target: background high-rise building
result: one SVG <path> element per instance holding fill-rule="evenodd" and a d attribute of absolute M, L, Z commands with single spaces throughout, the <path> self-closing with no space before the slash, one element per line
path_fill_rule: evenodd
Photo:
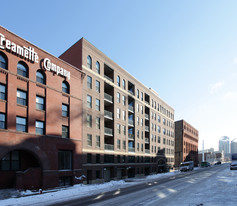
<path fill-rule="evenodd" d="M 237 153 L 237 138 L 236 138 L 232 140 L 231 143 L 231 153 Z"/>
<path fill-rule="evenodd" d="M 230 144 L 229 137 L 225 136 L 222 136 L 219 140 L 219 149 L 220 153 L 222 151 L 224 151 L 224 154 L 226 154 L 230 153 Z"/>

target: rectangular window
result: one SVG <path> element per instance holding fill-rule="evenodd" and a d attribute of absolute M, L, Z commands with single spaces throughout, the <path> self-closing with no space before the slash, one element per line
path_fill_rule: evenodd
<path fill-rule="evenodd" d="M 143 126 L 143 119 L 141 117 L 141 126 Z"/>
<path fill-rule="evenodd" d="M 100 129 L 100 118 L 98 117 L 96 117 L 96 129 Z"/>
<path fill-rule="evenodd" d="M 120 88 L 120 76 L 117 76 L 117 84 Z"/>
<path fill-rule="evenodd" d="M 141 144 L 141 150 L 143 153 L 143 144 Z"/>
<path fill-rule="evenodd" d="M 117 124 L 117 133 L 120 134 L 121 132 L 121 128 L 120 124 Z"/>
<path fill-rule="evenodd" d="M 17 116 L 16 119 L 16 130 L 19 131 L 23 132 L 27 132 L 27 122 L 26 118 Z"/>
<path fill-rule="evenodd" d="M 43 121 L 37 121 L 35 122 L 36 134 L 41 135 L 45 134 L 45 126 L 43 125 L 45 125 Z"/>
<path fill-rule="evenodd" d="M 121 150 L 120 149 L 121 145 L 120 144 L 120 140 L 118 138 L 117 143 L 117 149 Z"/>
<path fill-rule="evenodd" d="M 143 92 L 141 92 L 141 99 L 143 102 Z"/>
<path fill-rule="evenodd" d="M 166 144 L 166 140 L 167 139 L 163 138 L 163 144 Z"/>
<path fill-rule="evenodd" d="M 25 106 L 27 106 L 27 92 L 17 89 L 17 104 Z"/>
<path fill-rule="evenodd" d="M 122 127 L 123 129 L 123 135 L 126 135 L 126 126 L 123 125 Z"/>
<path fill-rule="evenodd" d="M 96 92 L 100 93 L 100 82 L 96 80 Z"/>
<path fill-rule="evenodd" d="M 123 141 L 123 149 L 126 150 L 126 141 Z"/>
<path fill-rule="evenodd" d="M 87 134 L 87 146 L 92 146 L 92 135 L 91 134 Z"/>
<path fill-rule="evenodd" d="M 92 108 L 92 97 L 89 95 L 87 95 L 87 106 L 88 108 Z"/>
<path fill-rule="evenodd" d="M 92 77 L 88 76 L 87 77 L 87 88 L 92 89 Z"/>
<path fill-rule="evenodd" d="M 96 99 L 96 110 L 99 111 L 100 111 L 100 100 L 98 99 Z"/>
<path fill-rule="evenodd" d="M 59 170 L 72 169 L 72 151 L 66 150 L 59 150 L 58 153 L 58 168 Z"/>
<path fill-rule="evenodd" d="M 117 118 L 120 119 L 120 110 L 121 109 L 117 108 Z"/>
<path fill-rule="evenodd" d="M 36 109 L 41 110 L 45 110 L 45 98 L 40 96 L 36 96 Z"/>
<path fill-rule="evenodd" d="M 137 151 L 139 151 L 139 143 L 137 143 Z"/>
<path fill-rule="evenodd" d="M 88 153 L 87 156 L 87 163 L 92 163 L 92 154 Z"/>
<path fill-rule="evenodd" d="M 123 89 L 126 89 L 126 83 L 124 79 L 123 80 Z"/>
<path fill-rule="evenodd" d="M 92 128 L 92 115 L 88 114 L 87 115 L 87 127 Z"/>
<path fill-rule="evenodd" d="M 139 90 L 137 88 L 137 98 L 139 98 Z"/>
<path fill-rule="evenodd" d="M 62 138 L 69 138 L 69 127 L 67 126 L 62 125 Z"/>
<path fill-rule="evenodd" d="M 160 136 L 158 136 L 158 143 L 162 142 L 160 140 Z"/>
<path fill-rule="evenodd" d="M 117 93 L 117 102 L 120 103 L 120 93 Z"/>
<path fill-rule="evenodd" d="M 6 86 L 2 84 L 0 84 L 0 99 L 5 100 L 6 100 Z"/>
<path fill-rule="evenodd" d="M 137 104 L 137 112 L 139 112 L 139 104 Z"/>
<path fill-rule="evenodd" d="M 6 121 L 5 114 L 4 113 L 0 113 L 0 129 L 6 129 Z"/>
<path fill-rule="evenodd" d="M 139 130 L 137 130 L 137 138 L 139 138 Z"/>
<path fill-rule="evenodd" d="M 143 131 L 141 131 L 141 139 L 143 139 Z"/>
<path fill-rule="evenodd" d="M 96 135 L 96 147 L 100 147 L 100 136 Z"/>
<path fill-rule="evenodd" d="M 69 106 L 65 104 L 62 104 L 62 116 L 65 117 L 69 117 Z"/>
<path fill-rule="evenodd" d="M 143 114 L 143 106 L 141 106 L 141 114 Z"/>
<path fill-rule="evenodd" d="M 126 98 L 123 94 L 122 99 L 122 104 L 125 105 L 126 105 Z"/>
<path fill-rule="evenodd" d="M 96 163 L 100 163 L 100 154 L 96 154 Z"/>
<path fill-rule="evenodd" d="M 122 111 L 122 116 L 123 120 L 126 120 L 126 112 L 124 111 Z"/>
<path fill-rule="evenodd" d="M 160 124 L 160 116 L 158 114 L 157 119 Z"/>
<path fill-rule="evenodd" d="M 137 125 L 139 125 L 139 117 L 137 117 Z"/>

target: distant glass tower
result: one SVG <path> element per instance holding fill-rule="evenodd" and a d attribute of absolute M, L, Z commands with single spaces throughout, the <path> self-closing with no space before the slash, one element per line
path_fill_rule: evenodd
<path fill-rule="evenodd" d="M 237 138 L 236 138 L 232 140 L 231 143 L 231 153 L 237 153 Z"/>
<path fill-rule="evenodd" d="M 224 151 L 224 154 L 226 154 L 230 153 L 230 144 L 229 137 L 225 136 L 222 136 L 219 140 L 219 149 L 220 153 L 222 151 Z"/>

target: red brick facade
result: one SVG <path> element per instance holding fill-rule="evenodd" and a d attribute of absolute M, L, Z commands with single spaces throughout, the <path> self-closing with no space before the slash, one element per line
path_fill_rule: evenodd
<path fill-rule="evenodd" d="M 28 42 L 3 28 L 0 26 L 0 84 L 1 88 L 0 109 L 1 120 L 0 139 L 0 188 L 14 187 L 27 189 L 46 188 L 69 184 L 75 184 L 79 182 L 78 177 L 82 175 L 81 159 L 82 147 L 82 81 L 83 73 L 75 67 L 53 56 Z M 21 49 L 31 47 L 37 55 L 38 59 L 31 60 L 25 49 L 24 57 L 13 50 L 17 45 Z M 57 72 L 49 71 L 44 68 L 45 58 L 48 59 L 59 68 L 63 68 L 61 75 L 57 75 Z M 17 69 L 19 62 L 28 70 L 25 77 L 20 74 Z M 18 91 L 26 94 L 25 105 L 18 102 Z M 36 108 L 36 95 L 44 100 L 43 109 Z M 43 76 L 46 83 L 39 83 L 36 77 L 38 70 Z M 22 126 L 27 129 L 24 132 L 18 130 L 22 128 L 17 119 L 26 120 L 26 124 Z M 62 126 L 68 129 L 68 138 L 62 138 Z M 68 109 L 66 117 L 62 116 L 62 103 Z M 63 81 L 68 86 L 69 92 L 62 92 L 62 85 Z M 36 132 L 36 126 L 37 122 L 44 126 L 39 128 L 42 133 Z M 66 72 L 70 72 L 70 78 L 63 76 Z"/>

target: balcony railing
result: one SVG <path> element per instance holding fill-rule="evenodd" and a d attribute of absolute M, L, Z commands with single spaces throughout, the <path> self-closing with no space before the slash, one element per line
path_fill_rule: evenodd
<path fill-rule="evenodd" d="M 110 81 L 113 82 L 113 79 L 109 77 L 106 75 L 104 75 L 105 78 Z"/>
<path fill-rule="evenodd" d="M 112 129 L 105 127 L 104 128 L 104 134 L 106 135 L 113 136 L 113 129 Z"/>
<path fill-rule="evenodd" d="M 128 122 L 128 123 L 130 126 L 134 126 L 134 121 L 129 119 Z"/>
<path fill-rule="evenodd" d="M 113 120 L 113 113 L 109 111 L 105 110 L 104 111 L 104 117 L 108 118 L 109 119 Z"/>
<path fill-rule="evenodd" d="M 135 148 L 129 147 L 128 150 L 130 152 L 135 152 Z"/>
<path fill-rule="evenodd" d="M 151 104 L 149 102 L 145 100 L 145 103 L 149 105 Z"/>
<path fill-rule="evenodd" d="M 149 132 L 149 126 L 145 126 L 145 131 Z"/>
<path fill-rule="evenodd" d="M 145 114 L 145 118 L 149 120 L 149 114 Z"/>
<path fill-rule="evenodd" d="M 145 149 L 145 153 L 150 153 L 150 150 L 149 149 Z"/>
<path fill-rule="evenodd" d="M 110 95 L 106 93 L 104 93 L 104 96 L 105 100 L 109 101 L 109 102 L 113 103 L 113 97 Z"/>
<path fill-rule="evenodd" d="M 133 95 L 134 95 L 134 91 L 132 90 L 128 90 L 129 93 Z"/>
<path fill-rule="evenodd" d="M 129 111 L 134 112 L 134 107 L 132 105 L 128 105 L 128 109 Z"/>
<path fill-rule="evenodd" d="M 104 144 L 104 149 L 107 150 L 114 150 L 114 145 L 108 144 Z"/>
<path fill-rule="evenodd" d="M 149 143 L 149 138 L 145 138 L 145 143 Z"/>
<path fill-rule="evenodd" d="M 133 139 L 134 140 L 135 139 L 135 135 L 133 134 L 128 134 L 128 139 Z"/>

